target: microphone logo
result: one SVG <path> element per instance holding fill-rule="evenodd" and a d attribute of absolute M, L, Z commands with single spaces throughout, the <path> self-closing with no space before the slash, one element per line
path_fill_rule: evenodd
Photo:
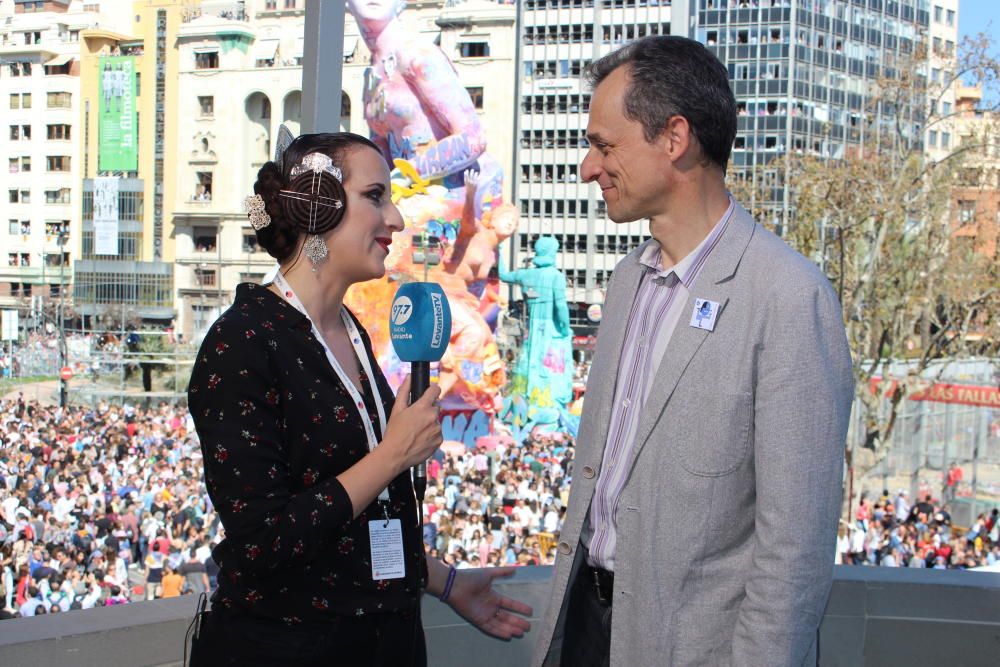
<path fill-rule="evenodd" d="M 393 302 L 391 312 L 391 319 L 393 324 L 400 326 L 406 323 L 410 318 L 413 312 L 413 305 L 411 299 L 406 296 L 400 296 Z"/>
<path fill-rule="evenodd" d="M 436 292 L 430 293 L 434 319 L 434 327 L 432 335 L 432 347 L 437 348 L 441 346 L 444 326 L 443 303 L 443 295 Z"/>

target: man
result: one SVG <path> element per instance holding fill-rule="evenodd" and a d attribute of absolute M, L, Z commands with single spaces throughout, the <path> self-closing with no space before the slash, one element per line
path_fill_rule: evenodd
<path fill-rule="evenodd" d="M 703 665 L 796 666 L 816 663 L 816 634 L 831 584 L 837 522 L 840 511 L 844 446 L 853 391 L 851 363 L 838 300 L 816 267 L 759 225 L 729 197 L 723 178 L 736 130 L 736 111 L 725 68 L 699 43 L 679 37 L 652 37 L 638 41 L 593 63 L 590 74 L 594 87 L 588 127 L 590 146 L 580 174 L 599 186 L 613 222 L 649 219 L 651 238 L 618 264 L 609 286 L 578 439 L 570 507 L 560 535 L 552 599 L 540 630 L 534 665 L 638 667 Z"/>
<path fill-rule="evenodd" d="M 907 498 L 907 491 L 900 489 L 897 494 L 894 505 L 895 505 L 895 518 L 897 522 L 902 523 L 906 521 L 909 515 L 911 508 Z"/>

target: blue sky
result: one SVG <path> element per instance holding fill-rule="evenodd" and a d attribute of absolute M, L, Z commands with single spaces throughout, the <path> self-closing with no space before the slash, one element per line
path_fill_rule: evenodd
<path fill-rule="evenodd" d="M 967 36 L 975 36 L 982 32 L 989 32 L 994 37 L 993 53 L 996 58 L 1000 53 L 1000 21 L 1000 0 L 960 0 L 959 9 L 959 40 Z M 985 92 L 983 104 L 989 106 L 997 103 L 997 99 L 1000 94 L 996 85 L 987 85 Z"/>
<path fill-rule="evenodd" d="M 987 24 L 991 22 L 990 31 L 996 36 L 1000 31 L 1000 0 L 960 0 L 959 9 L 959 23 L 960 37 L 977 34 L 987 30 Z"/>

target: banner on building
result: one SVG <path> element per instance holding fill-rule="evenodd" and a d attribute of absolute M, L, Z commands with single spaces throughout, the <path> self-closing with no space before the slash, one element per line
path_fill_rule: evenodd
<path fill-rule="evenodd" d="M 98 168 L 102 171 L 137 171 L 138 153 L 135 58 L 130 56 L 99 57 L 99 159 Z"/>
<path fill-rule="evenodd" d="M 101 177 L 94 179 L 93 188 L 94 255 L 118 256 L 119 217 L 119 179 L 111 177 Z"/>
<path fill-rule="evenodd" d="M 19 314 L 17 310 L 4 310 L 2 313 L 2 335 L 0 338 L 4 341 L 18 341 Z"/>

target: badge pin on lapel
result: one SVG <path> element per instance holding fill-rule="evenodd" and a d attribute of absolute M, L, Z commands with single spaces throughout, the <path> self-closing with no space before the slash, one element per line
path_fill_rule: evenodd
<path fill-rule="evenodd" d="M 717 302 L 695 298 L 694 305 L 690 325 L 692 327 L 709 331 L 713 331 L 720 308 L 720 304 Z"/>

